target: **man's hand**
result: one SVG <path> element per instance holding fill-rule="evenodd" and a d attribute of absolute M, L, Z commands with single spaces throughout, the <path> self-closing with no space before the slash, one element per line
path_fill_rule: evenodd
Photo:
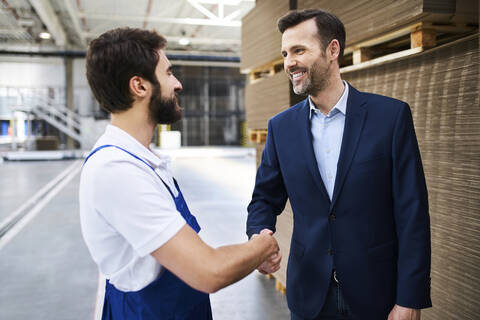
<path fill-rule="evenodd" d="M 258 267 L 257 269 L 260 273 L 265 274 L 270 274 L 275 272 L 279 270 L 280 266 L 281 259 L 282 257 L 280 252 L 278 252 L 273 254 Z M 262 234 L 266 234 L 271 235 L 274 233 L 270 230 L 268 229 L 264 229 L 259 233 Z"/>
<path fill-rule="evenodd" d="M 421 310 L 408 308 L 397 305 L 395 305 L 393 309 L 391 311 L 389 315 L 387 320 L 420 320 L 421 318 Z"/>

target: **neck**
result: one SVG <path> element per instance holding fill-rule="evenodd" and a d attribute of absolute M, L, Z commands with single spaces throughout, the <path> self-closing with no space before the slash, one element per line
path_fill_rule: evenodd
<path fill-rule="evenodd" d="M 156 125 L 151 122 L 148 116 L 148 112 L 141 112 L 147 110 L 148 110 L 148 106 L 137 106 L 134 102 L 134 105 L 129 109 L 125 111 L 115 114 L 111 113 L 111 124 L 123 130 L 132 136 L 144 146 L 148 149 L 153 137 Z"/>
<path fill-rule="evenodd" d="M 339 73 L 337 75 L 331 78 L 327 86 L 321 91 L 315 94 L 310 96 L 317 109 L 318 109 L 325 115 L 329 113 L 331 109 L 335 106 L 343 94 L 345 87 Z"/>

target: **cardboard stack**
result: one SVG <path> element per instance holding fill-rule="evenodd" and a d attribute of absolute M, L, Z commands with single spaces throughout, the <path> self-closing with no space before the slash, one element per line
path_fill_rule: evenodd
<path fill-rule="evenodd" d="M 290 81 L 282 69 L 281 44 L 281 35 L 277 28 L 277 19 L 289 11 L 290 0 L 284 0 L 274 1 L 270 0 L 257 0 L 256 5 L 242 20 L 242 46 L 241 69 L 243 73 L 251 73 L 245 89 L 245 102 L 247 130 L 266 130 L 269 119 L 278 113 L 292 105 Z M 293 216 L 288 203 L 283 213 L 278 217 L 276 237 L 280 245 L 283 257 L 281 269 L 274 275 L 277 280 L 277 285 L 285 286 L 286 280 L 286 266 L 288 259 L 293 222 Z M 259 165 L 264 147 L 264 142 L 255 144 L 257 155 L 257 166 Z M 256 71 L 270 70 L 267 76 L 256 79 L 252 76 Z"/>
<path fill-rule="evenodd" d="M 257 0 L 254 8 L 246 15 L 242 18 L 242 34 L 241 38 L 242 42 L 241 55 L 241 70 L 244 72 L 249 72 L 254 69 L 265 65 L 281 57 L 280 53 L 281 43 L 281 35 L 277 29 L 277 19 L 289 11 L 289 0 Z"/>
<path fill-rule="evenodd" d="M 424 311 L 422 319 L 476 319 L 479 313 L 480 288 L 477 284 L 480 273 L 480 142 L 478 0 L 400 0 L 358 1 L 298 0 L 298 9 L 319 8 L 335 13 L 346 26 L 347 45 L 355 50 L 357 44 L 381 39 L 386 34 L 419 22 L 428 22 L 442 30 L 448 24 L 447 33 L 467 24 L 477 30 L 475 35 L 442 38 L 442 43 L 449 43 L 408 56 L 342 73 L 342 77 L 361 90 L 385 95 L 407 101 L 411 106 L 423 161 L 429 193 L 432 237 L 432 297 L 434 308 Z M 277 19 L 288 11 L 288 1 L 258 0 L 255 9 L 243 19 L 242 34 L 242 72 L 250 72 L 265 65 L 280 58 L 281 38 L 276 26 Z M 297 102 L 300 98 L 292 94 L 287 76 L 282 71 L 246 85 L 246 97 L 247 127 L 251 129 L 265 129 L 268 119 Z M 285 211 L 278 217 L 276 237 L 282 248 L 283 261 L 281 268 L 274 276 L 280 283 L 286 284 L 286 265 L 288 257 L 293 221 L 291 209 L 288 203 Z M 264 145 L 257 144 L 257 166 L 260 161 Z"/>
<path fill-rule="evenodd" d="M 422 319 L 477 319 L 479 314 L 480 287 L 472 284 L 477 282 L 480 275 L 480 130 L 479 72 L 480 62 L 478 34 L 431 50 L 417 56 L 371 68 L 342 74 L 343 78 L 360 90 L 390 96 L 408 102 L 411 107 L 426 177 L 429 192 L 432 244 L 432 298 L 434 307 L 424 311 Z"/>
<path fill-rule="evenodd" d="M 247 127 L 249 130 L 266 129 L 268 120 L 280 111 L 290 107 L 289 80 L 283 72 L 272 73 L 268 76 L 258 79 L 254 79 L 253 75 L 254 71 L 271 68 L 277 62 L 277 71 L 281 71 L 278 68 L 278 62 L 281 57 L 280 51 L 281 45 L 281 34 L 278 32 L 276 24 L 279 17 L 289 11 L 289 0 L 276 1 L 266 0 L 258 0 L 256 5 L 242 20 L 242 47 L 241 68 L 242 72 L 251 74 L 245 88 L 245 103 Z"/>
<path fill-rule="evenodd" d="M 348 46 L 376 37 L 384 33 L 401 28 L 419 21 L 430 22 L 444 22 L 457 21 L 478 23 L 478 1 L 466 0 L 381 0 L 374 1 L 364 0 L 355 1 L 345 0 L 328 1 L 330 0 L 298 0 L 298 8 L 302 9 L 319 8 L 335 14 L 344 23 L 347 37 L 346 44 Z"/>
<path fill-rule="evenodd" d="M 290 98 L 289 79 L 283 71 L 282 73 L 278 73 L 273 76 L 247 85 L 245 89 L 246 118 L 248 128 L 255 129 L 262 129 L 267 128 L 268 120 L 280 112 L 290 107 Z"/>

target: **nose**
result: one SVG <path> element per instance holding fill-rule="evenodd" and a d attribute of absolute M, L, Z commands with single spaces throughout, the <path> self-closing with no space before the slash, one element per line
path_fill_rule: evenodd
<path fill-rule="evenodd" d="M 178 79 L 174 79 L 177 81 L 175 81 L 174 90 L 175 92 L 179 92 L 183 90 L 183 87 L 181 83 Z"/>
<path fill-rule="evenodd" d="M 284 58 L 284 68 L 287 73 L 292 67 L 296 66 L 297 63 L 296 60 L 288 56 Z"/>

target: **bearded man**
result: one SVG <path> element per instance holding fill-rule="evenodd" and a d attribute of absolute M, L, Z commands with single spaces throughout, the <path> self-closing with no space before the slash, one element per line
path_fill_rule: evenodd
<path fill-rule="evenodd" d="M 294 223 L 287 272 L 286 292 L 292 319 L 350 319 L 381 320 L 420 319 L 420 309 L 430 307 L 430 272 L 431 248 L 427 190 L 410 108 L 405 102 L 382 96 L 360 92 L 340 78 L 339 61 L 345 48 L 345 28 L 336 16 L 321 10 L 291 11 L 277 22 L 282 36 L 282 54 L 284 58 L 284 69 L 291 81 L 296 94 L 307 95 L 306 99 L 272 118 L 268 124 L 268 134 L 251 202 L 248 208 L 247 233 L 250 237 L 266 228 L 275 231 L 276 218 L 283 210 L 288 198 L 292 207 Z M 262 273 L 275 272 L 276 260 L 270 259 L 257 268 Z"/>
<path fill-rule="evenodd" d="M 111 114 L 111 122 L 86 159 L 82 170 L 79 196 L 82 233 L 88 248 L 101 273 L 107 278 L 102 320 L 151 319 L 208 320 L 212 318 L 208 293 L 214 292 L 246 276 L 267 259 L 277 259 L 278 245 L 270 233 L 266 231 L 242 244 L 212 248 L 203 242 L 197 234 L 201 228 L 189 209 L 177 183 L 170 171 L 170 159 L 156 154 L 149 148 L 157 123 L 170 124 L 182 118 L 182 111 L 177 102 L 176 94 L 182 89 L 182 85 L 173 74 L 171 65 L 163 50 L 166 44 L 165 38 L 155 32 L 139 29 L 121 28 L 106 32 L 90 43 L 86 60 L 88 82 L 97 100 L 104 109 Z"/>

